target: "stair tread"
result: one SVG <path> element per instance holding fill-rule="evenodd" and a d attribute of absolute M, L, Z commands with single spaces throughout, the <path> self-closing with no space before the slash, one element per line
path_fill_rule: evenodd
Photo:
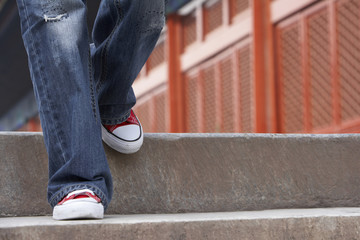
<path fill-rule="evenodd" d="M 250 220 L 273 219 L 309 218 L 338 217 L 360 217 L 360 208 L 316 208 L 312 209 L 279 209 L 273 210 L 251 211 L 225 212 L 203 213 L 189 213 L 167 214 L 145 214 L 123 215 L 105 215 L 104 219 L 98 220 L 83 220 L 61 221 L 54 221 L 51 216 L 14 217 L 8 217 L 0 218 L 0 228 L 26 227 L 33 226 L 69 225 L 100 224 L 129 224 L 152 223 L 162 223 L 166 222 L 170 223 L 183 222 L 190 222 L 223 221 Z"/>
<path fill-rule="evenodd" d="M 135 215 L 106 215 L 104 219 L 98 220 L 56 221 L 49 216 L 0 218 L 0 239 L 27 239 L 57 239 L 61 240 L 70 239 L 116 239 L 125 240 L 132 239 L 163 240 L 167 239 L 188 240 L 196 239 L 213 240 L 233 240 L 292 239 L 307 240 L 330 239 L 359 239 L 360 225 L 360 208 L 328 208 L 326 209 L 287 209 L 256 211 L 228 212 L 200 213 L 194 213 Z"/>

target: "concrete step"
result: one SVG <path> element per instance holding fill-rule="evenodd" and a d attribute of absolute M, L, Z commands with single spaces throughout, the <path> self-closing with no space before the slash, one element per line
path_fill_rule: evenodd
<path fill-rule="evenodd" d="M 177 213 L 190 212 L 220 212 L 290 208 L 355 207 L 360 206 L 360 135 L 289 135 L 257 134 L 147 134 L 141 151 L 133 155 L 123 155 L 105 147 L 114 180 L 114 196 L 107 213 L 112 214 Z M 52 214 L 46 199 L 47 169 L 47 158 L 42 135 L 38 133 L 0 133 L 0 216 L 27 216 Z"/>
<path fill-rule="evenodd" d="M 156 240 L 179 239 L 184 240 L 203 239 L 240 240 L 283 239 L 301 240 L 338 239 L 360 239 L 360 208 L 331 208 L 329 209 L 308 209 L 274 210 L 246 212 L 205 213 L 143 215 L 108 215 L 102 220 L 59 221 L 55 221 L 48 217 L 30 217 L 0 218 L 0 240 L 15 239 L 65 239 L 139 239 Z"/>

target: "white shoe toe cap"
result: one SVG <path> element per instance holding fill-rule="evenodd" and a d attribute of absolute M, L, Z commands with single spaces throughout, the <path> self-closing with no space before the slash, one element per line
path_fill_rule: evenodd
<path fill-rule="evenodd" d="M 139 126 L 137 125 L 127 125 L 125 126 L 119 127 L 113 131 L 113 134 L 123 140 L 128 141 L 134 141 L 138 139 L 141 135 L 141 130 Z"/>

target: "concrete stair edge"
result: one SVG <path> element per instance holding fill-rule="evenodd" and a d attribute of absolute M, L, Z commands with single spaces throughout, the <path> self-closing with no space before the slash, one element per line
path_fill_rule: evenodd
<path fill-rule="evenodd" d="M 85 238 L 136 239 L 210 239 L 357 239 L 360 235 L 360 208 L 328 208 L 326 209 L 287 209 L 256 211 L 232 212 L 203 213 L 169 214 L 141 215 L 108 215 L 102 220 L 55 221 L 48 217 L 30 217 L 0 218 L 0 239 L 54 239 Z"/>

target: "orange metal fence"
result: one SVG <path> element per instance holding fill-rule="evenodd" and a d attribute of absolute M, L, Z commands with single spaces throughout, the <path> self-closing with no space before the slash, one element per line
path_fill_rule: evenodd
<path fill-rule="evenodd" d="M 177 44 L 169 41 L 169 34 L 161 41 L 149 60 L 141 76 L 145 79 L 142 84 L 150 83 L 153 78 L 162 74 L 167 76 L 161 87 L 144 93 L 140 96 L 136 109 L 143 120 L 145 130 L 152 132 L 166 131 L 179 132 L 267 132 L 300 133 L 360 132 L 360 0 L 331 0 L 327 1 L 305 0 L 301 2 L 292 0 L 263 0 L 259 7 L 268 5 L 271 17 L 260 17 L 266 13 L 247 0 L 221 0 L 207 2 L 178 16 L 174 21 L 170 15 L 167 32 L 179 33 Z M 180 50 L 178 54 L 172 52 L 177 45 Z"/>
<path fill-rule="evenodd" d="M 171 125 L 174 119 L 170 119 L 172 108 L 183 108 L 184 116 L 180 116 L 182 123 L 179 131 L 194 132 L 223 132 L 252 131 L 253 117 L 251 112 L 253 108 L 251 97 L 252 88 L 251 57 L 251 42 L 248 32 L 241 42 L 234 42 L 226 46 L 209 58 L 202 59 L 186 69 L 181 65 L 181 76 L 180 83 L 183 87 L 183 92 L 175 91 L 175 94 L 181 95 L 181 102 L 171 103 L 171 95 L 174 91 L 169 91 L 167 85 L 155 94 L 151 91 L 141 96 L 135 109 L 139 114 L 141 119 L 145 119 L 144 130 L 152 132 L 158 132 L 155 116 L 163 114 L 163 127 L 160 131 L 173 131 Z M 181 16 L 178 22 L 181 34 L 179 42 L 182 56 L 191 53 L 201 42 L 208 42 L 216 36 L 212 34 L 225 25 L 235 21 L 237 17 L 249 8 L 249 0 L 230 0 L 229 2 L 219 1 L 205 2 L 200 9 L 194 9 Z M 166 43 L 168 51 L 174 51 L 169 46 L 168 38 L 163 39 L 156 48 L 143 71 L 142 76 L 147 76 L 147 82 L 152 80 L 151 74 L 153 58 L 158 58 L 158 49 Z M 162 104 L 158 106 L 153 100 L 162 94 L 169 104 Z M 168 59 L 164 64 L 170 69 L 168 65 L 170 52 L 161 52 L 165 55 L 162 59 Z"/>
<path fill-rule="evenodd" d="M 277 25 L 276 29 L 278 73 L 277 78 L 279 87 L 280 132 L 314 132 L 318 133 L 329 132 L 360 132 L 360 0 L 342 0 L 340 1 L 324 1 Z"/>

